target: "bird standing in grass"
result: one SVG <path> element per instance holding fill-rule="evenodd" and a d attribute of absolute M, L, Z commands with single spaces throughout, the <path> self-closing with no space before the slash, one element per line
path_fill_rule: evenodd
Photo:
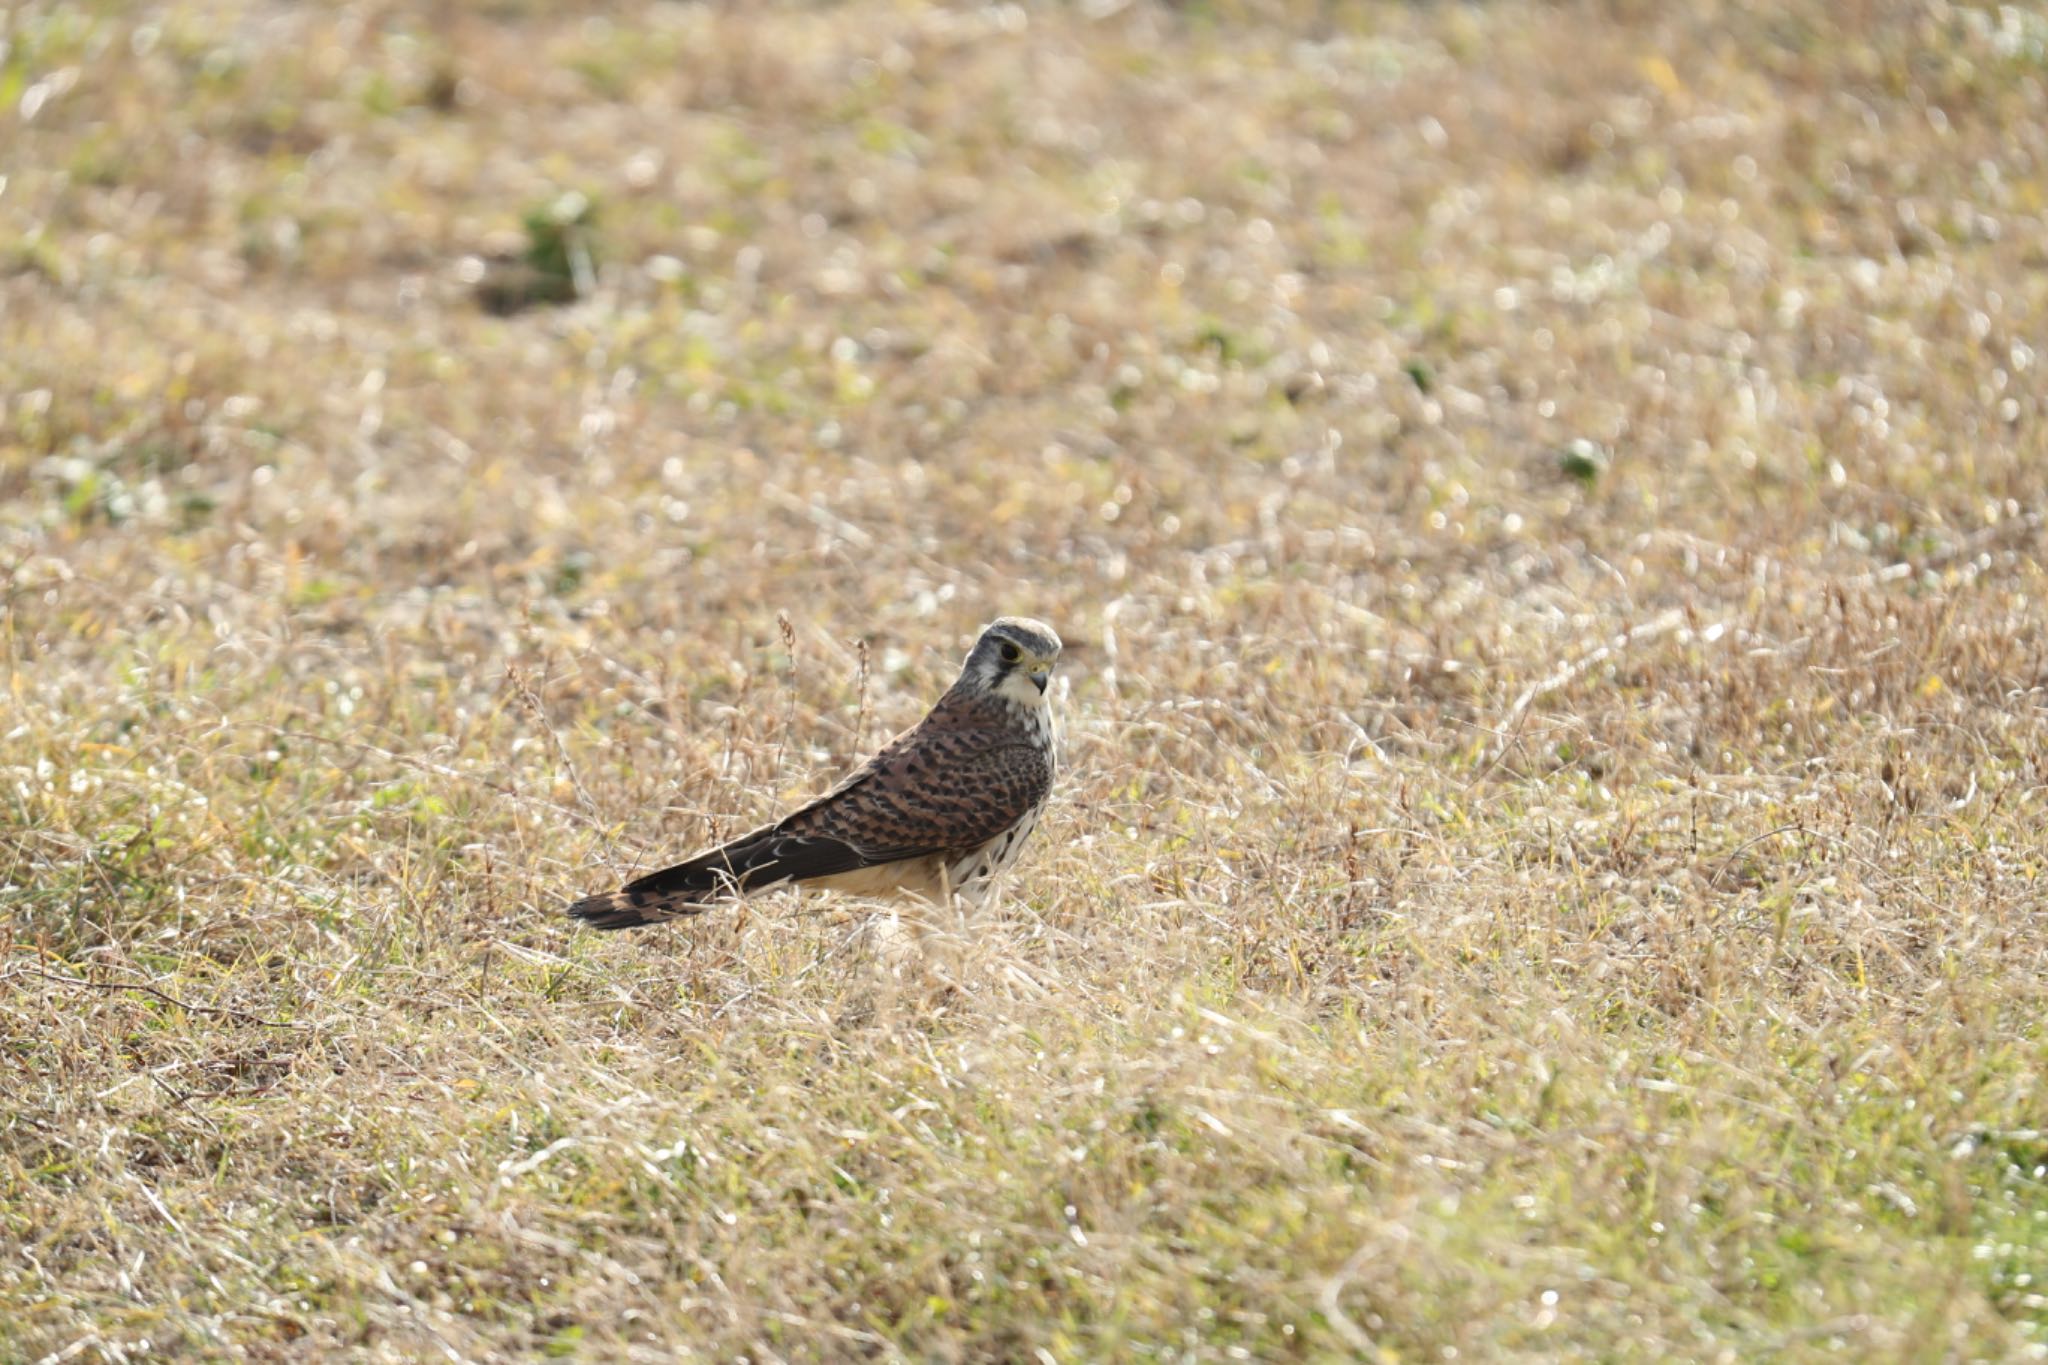
<path fill-rule="evenodd" d="M 700 913 L 712 903 L 793 884 L 877 897 L 915 897 L 942 904 L 957 896 L 978 903 L 997 876 L 1013 862 L 1048 798 L 1054 775 L 1054 732 L 1045 688 L 1062 643 L 1050 627 L 1028 618 L 1001 617 L 986 627 L 965 659 L 959 678 L 919 724 L 894 739 L 832 791 L 771 824 L 628 884 L 622 890 L 587 897 L 570 906 L 568 914 L 602 930 L 629 928 Z"/>

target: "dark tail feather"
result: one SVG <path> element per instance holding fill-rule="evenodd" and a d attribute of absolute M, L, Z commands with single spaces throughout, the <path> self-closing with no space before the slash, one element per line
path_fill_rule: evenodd
<path fill-rule="evenodd" d="M 706 905 L 690 901 L 686 895 L 637 893 L 621 891 L 587 897 L 572 904 L 566 913 L 594 928 L 607 931 L 650 925 L 702 912 Z"/>
<path fill-rule="evenodd" d="M 783 883 L 830 875 L 864 865 L 867 858 L 838 839 L 786 835 L 771 827 L 629 883 L 620 891 L 587 897 L 569 906 L 568 914 L 599 930 L 613 930 L 663 922 L 703 912 L 710 904 Z"/>
<path fill-rule="evenodd" d="M 724 850 L 716 850 L 684 863 L 637 879 L 619 891 L 586 897 L 570 906 L 567 914 L 603 931 L 651 925 L 704 912 L 710 902 L 739 893 L 742 885 L 728 869 Z"/>

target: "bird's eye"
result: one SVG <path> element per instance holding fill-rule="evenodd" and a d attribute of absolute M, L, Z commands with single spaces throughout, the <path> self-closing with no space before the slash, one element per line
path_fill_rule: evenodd
<path fill-rule="evenodd" d="M 1002 642 L 1000 650 L 1000 656 L 1004 663 L 1015 664 L 1021 659 L 1021 649 L 1016 645 L 1009 642 Z"/>

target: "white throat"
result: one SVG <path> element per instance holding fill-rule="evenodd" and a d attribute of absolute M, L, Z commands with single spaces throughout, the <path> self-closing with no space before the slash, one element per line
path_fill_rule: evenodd
<path fill-rule="evenodd" d="M 1046 695 L 1024 674 L 1010 671 L 989 693 L 1007 702 L 1014 708 L 1028 713 L 1044 711 L 1048 706 Z"/>

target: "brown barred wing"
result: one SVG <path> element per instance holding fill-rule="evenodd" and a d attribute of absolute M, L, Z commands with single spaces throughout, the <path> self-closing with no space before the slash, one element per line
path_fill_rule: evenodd
<path fill-rule="evenodd" d="M 871 864 L 969 850 L 1001 835 L 1046 799 L 1053 777 L 1051 756 L 1045 747 L 1013 733 L 952 730 L 926 733 L 918 742 L 881 755 L 866 779 L 782 823 L 784 832 L 818 836 L 859 849 Z"/>
<path fill-rule="evenodd" d="M 1053 755 L 1043 732 L 1017 723 L 1006 711 L 981 699 L 943 699 L 920 725 L 898 737 L 832 791 L 776 822 L 675 865 L 641 877 L 619 891 L 586 898 L 570 907 L 570 914 L 600 929 L 622 928 L 695 914 L 711 903 L 785 884 L 825 879 L 885 864 L 938 855 L 962 855 L 1006 833 L 1043 803 L 1053 782 Z"/>

